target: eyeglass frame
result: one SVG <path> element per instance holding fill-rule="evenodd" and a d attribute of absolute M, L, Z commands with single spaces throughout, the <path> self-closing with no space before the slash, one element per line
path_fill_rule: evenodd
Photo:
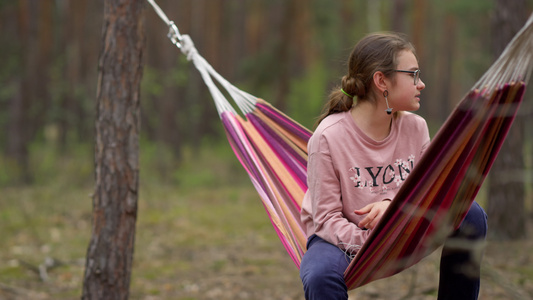
<path fill-rule="evenodd" d="M 414 85 L 417 85 L 420 79 L 420 75 L 421 71 L 422 70 L 418 69 L 413 71 L 409 70 L 395 70 L 393 71 L 398 72 L 414 74 Z"/>

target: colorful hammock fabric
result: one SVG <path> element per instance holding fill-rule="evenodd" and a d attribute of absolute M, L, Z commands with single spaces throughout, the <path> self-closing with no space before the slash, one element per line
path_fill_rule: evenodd
<path fill-rule="evenodd" d="M 418 164 L 412 171 L 379 223 L 352 261 L 344 274 L 348 289 L 353 289 L 375 280 L 393 275 L 413 265 L 442 245 L 445 238 L 460 224 L 473 201 L 497 154 L 513 121 L 524 94 L 533 59 L 533 16 L 514 38 L 500 57 L 466 96 L 457 106 L 434 138 L 430 146 Z M 266 102 L 238 89 L 223 78 L 198 54 L 189 36 L 180 34 L 176 27 L 152 1 L 148 0 L 170 28 L 169 37 L 196 66 L 212 94 L 229 142 L 237 157 L 248 174 L 283 245 L 298 268 L 306 249 L 306 235 L 300 220 L 301 203 L 307 188 L 307 144 L 312 132 L 302 126 Z M 214 80 L 227 91 L 242 113 L 238 114 L 219 89 Z"/>

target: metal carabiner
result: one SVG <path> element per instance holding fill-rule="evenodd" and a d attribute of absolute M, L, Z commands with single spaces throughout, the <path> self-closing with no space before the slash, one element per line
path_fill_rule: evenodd
<path fill-rule="evenodd" d="M 182 46 L 182 43 L 181 43 L 183 39 L 181 34 L 180 33 L 178 28 L 174 22 L 175 21 L 170 21 L 169 24 L 169 31 L 167 35 L 167 36 L 171 41 L 174 44 L 179 48 L 183 47 Z"/>

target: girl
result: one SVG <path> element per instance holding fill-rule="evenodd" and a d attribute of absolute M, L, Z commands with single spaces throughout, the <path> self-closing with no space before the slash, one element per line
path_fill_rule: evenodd
<path fill-rule="evenodd" d="M 429 145 L 430 139 L 426 121 L 419 116 L 409 112 L 418 110 L 420 106 L 420 93 L 426 86 L 420 78 L 420 71 L 414 47 L 401 35 L 393 33 L 378 33 L 365 36 L 353 49 L 348 62 L 348 74 L 342 78 L 341 86 L 331 93 L 323 115 L 319 117 L 318 125 L 308 144 L 308 190 L 304 198 L 301 214 L 308 238 L 307 251 L 302 260 L 300 272 L 306 299 L 349 299 L 343 274 L 350 261 L 350 254 L 355 254 L 378 222 L 411 170 Z M 439 299 L 476 299 L 479 292 L 479 260 L 474 259 L 472 251 L 455 249 L 445 244 L 441 260 Z M 486 214 L 478 204 L 474 203 L 462 224 L 452 237 L 474 240 L 484 240 L 486 233 Z"/>

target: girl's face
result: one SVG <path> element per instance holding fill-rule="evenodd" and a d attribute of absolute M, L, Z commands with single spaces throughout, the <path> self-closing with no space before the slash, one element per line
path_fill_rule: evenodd
<path fill-rule="evenodd" d="M 415 111 L 419 109 L 420 105 L 420 91 L 426 87 L 422 80 L 418 77 L 418 81 L 415 85 L 415 76 L 414 71 L 419 70 L 418 62 L 414 54 L 410 50 L 406 50 L 399 53 L 397 59 L 398 63 L 396 71 L 395 78 L 392 82 L 392 86 L 389 90 L 388 98 L 389 104 L 395 111 Z"/>

